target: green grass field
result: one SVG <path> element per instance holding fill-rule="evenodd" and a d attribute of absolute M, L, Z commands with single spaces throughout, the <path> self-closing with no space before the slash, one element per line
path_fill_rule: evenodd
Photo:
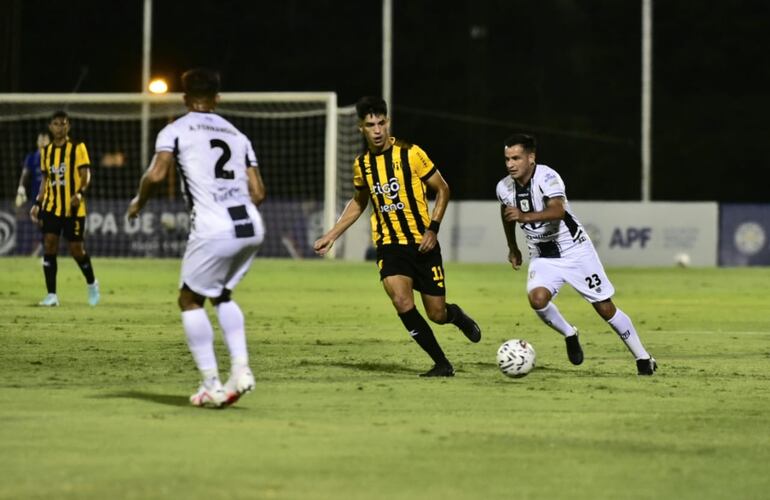
<path fill-rule="evenodd" d="M 249 346 L 258 388 L 228 410 L 207 410 L 190 407 L 187 400 L 199 381 L 185 342 L 175 303 L 179 261 L 93 259 L 104 299 L 97 308 L 88 307 L 83 279 L 71 259 L 59 257 L 59 308 L 45 309 L 33 306 L 45 293 L 39 258 L 0 258 L 1 289 L 0 410 L 0 499 L 242 498 L 255 499 L 705 499 L 760 499 L 770 494 L 770 269 L 610 269 L 617 291 L 615 302 L 633 318 L 644 343 L 661 364 L 655 377 L 638 377 L 632 357 L 618 338 L 581 298 L 567 288 L 556 300 L 566 318 L 579 326 L 587 361 L 579 368 L 568 364 L 561 336 L 541 324 L 525 302 L 525 272 L 512 273 L 506 265 L 446 265 L 448 296 L 478 320 L 485 334 L 480 344 L 471 344 L 452 326 L 433 326 L 458 375 L 451 380 L 417 378 L 431 363 L 408 336 L 381 288 L 373 264 L 258 260 L 234 296 L 246 314 Z M 501 376 L 495 364 L 496 347 L 508 338 L 526 338 L 538 351 L 537 367 L 528 377 L 514 380 Z M 216 342 L 223 374 L 229 368 L 220 333 Z"/>

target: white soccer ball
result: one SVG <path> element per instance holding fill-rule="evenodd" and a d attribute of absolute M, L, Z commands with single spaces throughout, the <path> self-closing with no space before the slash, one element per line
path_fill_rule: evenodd
<path fill-rule="evenodd" d="M 685 253 L 680 253 L 675 256 L 675 261 L 677 266 L 682 267 L 689 267 L 691 260 L 689 254 Z"/>
<path fill-rule="evenodd" d="M 503 343 L 497 351 L 497 360 L 499 368 L 504 375 L 514 378 L 519 378 L 527 375 L 535 367 L 536 353 L 532 345 L 524 340 L 516 339 L 512 339 Z"/>

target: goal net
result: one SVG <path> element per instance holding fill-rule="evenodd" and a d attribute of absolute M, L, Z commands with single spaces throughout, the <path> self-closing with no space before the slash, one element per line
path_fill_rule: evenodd
<path fill-rule="evenodd" d="M 59 108 L 67 111 L 71 120 L 70 137 L 86 144 L 91 160 L 92 182 L 87 199 L 86 245 L 90 254 L 100 256 L 132 256 L 177 257 L 183 255 L 189 226 L 189 218 L 176 171 L 158 188 L 138 219 L 130 221 L 125 218 L 125 211 L 153 154 L 155 137 L 166 124 L 185 113 L 181 94 L 153 95 L 133 94 L 0 94 L 0 239 L 0 254 L 29 254 L 36 250 L 41 235 L 27 216 L 35 187 L 26 182 L 28 202 L 17 208 L 14 202 L 25 156 L 34 151 L 37 133 L 46 131 L 50 115 Z M 331 226 L 352 194 L 352 161 L 362 148 L 353 107 L 337 109 L 336 94 L 328 93 L 222 93 L 217 111 L 251 139 L 258 157 L 269 196 L 260 208 L 266 224 L 266 238 L 260 256 L 301 258 L 314 256 L 312 242 Z"/>

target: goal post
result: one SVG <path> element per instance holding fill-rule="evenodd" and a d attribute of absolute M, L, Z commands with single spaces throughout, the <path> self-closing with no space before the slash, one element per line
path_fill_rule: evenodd
<path fill-rule="evenodd" d="M 0 181 L 3 203 L 0 210 L 14 213 L 16 239 L 31 240 L 34 234 L 24 216 L 26 207 L 14 210 L 13 201 L 24 155 L 34 150 L 37 133 L 46 130 L 51 112 L 60 109 L 67 111 L 72 120 L 71 137 L 86 142 L 93 169 L 93 188 L 88 198 L 87 246 L 94 255 L 139 256 L 179 256 L 183 252 L 189 223 L 176 175 L 154 195 L 147 207 L 148 217 L 137 222 L 123 220 L 125 208 L 150 160 L 156 135 L 164 125 L 187 112 L 181 94 L 102 93 L 98 94 L 0 94 Z M 339 108 L 335 92 L 278 92 L 272 93 L 220 92 L 220 101 L 216 111 L 245 133 L 254 145 L 268 189 L 268 197 L 262 207 L 268 233 L 260 255 L 272 257 L 313 257 L 312 241 L 333 225 L 350 191 L 353 158 L 360 152 L 360 139 L 351 108 Z M 0 253 L 27 253 L 29 241 L 19 242 L 10 251 L 0 242 Z"/>

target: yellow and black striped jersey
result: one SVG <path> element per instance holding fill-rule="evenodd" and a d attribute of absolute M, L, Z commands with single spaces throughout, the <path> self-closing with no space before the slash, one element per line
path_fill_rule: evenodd
<path fill-rule="evenodd" d="M 373 242 L 378 246 L 389 244 L 420 244 L 424 233 L 430 222 L 429 206 L 424 182 L 438 170 L 422 148 L 390 137 L 392 146 L 378 155 L 368 151 L 356 158 L 353 168 L 353 182 L 356 189 L 368 189 L 372 203 L 371 227 Z"/>
<path fill-rule="evenodd" d="M 85 198 L 82 199 L 76 213 L 71 213 L 71 201 L 82 185 L 79 168 L 90 165 L 90 160 L 85 144 L 81 142 L 74 143 L 68 139 L 62 146 L 56 146 L 52 143 L 41 149 L 41 168 L 44 177 L 43 181 L 45 185 L 42 203 L 42 210 L 52 213 L 57 216 L 73 216 L 84 217 L 86 213 Z"/>

